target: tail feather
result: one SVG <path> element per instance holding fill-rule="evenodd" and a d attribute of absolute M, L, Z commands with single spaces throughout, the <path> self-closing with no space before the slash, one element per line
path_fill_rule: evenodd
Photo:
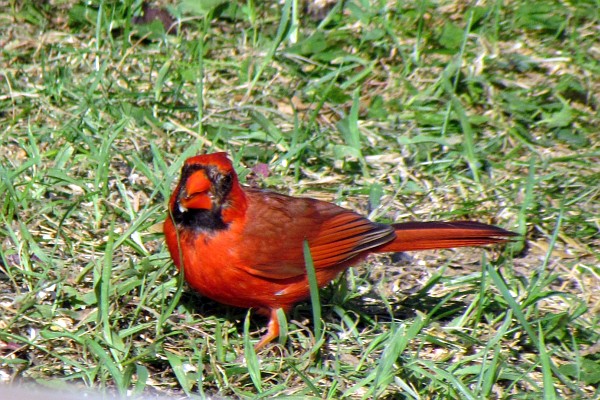
<path fill-rule="evenodd" d="M 396 239 L 382 246 L 377 248 L 376 252 L 397 252 L 418 250 L 437 249 L 471 246 L 479 246 L 488 244 L 501 243 L 508 241 L 512 237 L 517 236 L 517 234 L 495 226 L 471 221 L 458 221 L 454 222 L 415 222 L 399 223 L 391 225 L 395 228 Z"/>

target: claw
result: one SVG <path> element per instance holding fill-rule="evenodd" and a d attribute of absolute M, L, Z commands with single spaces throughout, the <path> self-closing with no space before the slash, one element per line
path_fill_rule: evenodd
<path fill-rule="evenodd" d="M 275 339 L 279 337 L 280 329 L 279 320 L 277 314 L 278 310 L 279 309 L 275 308 L 268 311 L 269 320 L 267 334 L 263 335 L 259 342 L 254 346 L 254 350 L 257 351 L 263 348 L 268 344 Z"/>

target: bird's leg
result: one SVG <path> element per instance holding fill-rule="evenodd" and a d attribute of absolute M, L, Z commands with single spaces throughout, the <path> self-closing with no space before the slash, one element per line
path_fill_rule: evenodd
<path fill-rule="evenodd" d="M 258 312 L 262 314 L 266 314 L 269 318 L 268 328 L 267 332 L 254 347 L 254 350 L 257 351 L 261 349 L 273 340 L 279 337 L 280 329 L 278 315 L 278 308 L 274 308 L 269 310 L 263 309 L 257 309 Z"/>

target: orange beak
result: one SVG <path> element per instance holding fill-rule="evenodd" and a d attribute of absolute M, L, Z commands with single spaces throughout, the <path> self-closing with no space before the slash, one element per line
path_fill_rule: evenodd
<path fill-rule="evenodd" d="M 212 198 L 209 191 L 212 184 L 203 170 L 199 170 L 191 175 L 187 180 L 185 184 L 185 192 L 188 195 L 180 200 L 180 205 L 188 209 L 212 209 Z"/>

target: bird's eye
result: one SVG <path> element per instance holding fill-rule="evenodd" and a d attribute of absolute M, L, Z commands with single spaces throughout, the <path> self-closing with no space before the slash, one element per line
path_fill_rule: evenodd
<path fill-rule="evenodd" d="M 232 174 L 225 174 L 227 175 L 222 175 L 220 178 L 219 184 L 221 192 L 225 193 L 225 194 L 229 192 L 230 191 L 232 187 L 233 179 Z"/>
<path fill-rule="evenodd" d="M 224 186 L 228 186 L 231 185 L 232 181 L 232 176 L 231 174 L 227 174 L 222 176 L 222 183 Z"/>

